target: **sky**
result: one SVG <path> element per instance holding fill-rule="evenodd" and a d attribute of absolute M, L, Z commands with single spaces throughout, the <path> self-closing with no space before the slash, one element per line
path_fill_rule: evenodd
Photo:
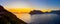
<path fill-rule="evenodd" d="M 60 9 L 60 0 L 0 0 L 0 5 L 1 5 L 7 8 L 38 8 L 42 9 L 47 8 L 52 9 L 50 8 L 54 9 L 57 8 L 55 9 Z"/>
<path fill-rule="evenodd" d="M 60 9 L 60 0 L 0 0 L 0 5 L 4 6 L 7 9 L 7 8 L 38 8 L 38 9 L 45 9 L 46 8 L 46 9 L 53 9 L 54 10 L 55 9 L 55 10 L 58 9 L 59 10 Z M 22 15 L 19 14 L 16 14 L 18 18 L 20 18 L 25 21 L 26 20 L 27 22 L 30 20 L 30 17 L 29 14 L 27 15 L 27 14 L 22 14 Z M 20 13 L 20 9 L 17 11 L 17 9 L 16 10 L 11 10 L 11 12 L 19 12 Z M 29 12 L 29 10 L 26 10 L 26 11 L 22 9 L 22 11 Z M 22 16 L 21 18 L 20 16 Z M 23 16 L 22 15 L 23 15 Z"/>

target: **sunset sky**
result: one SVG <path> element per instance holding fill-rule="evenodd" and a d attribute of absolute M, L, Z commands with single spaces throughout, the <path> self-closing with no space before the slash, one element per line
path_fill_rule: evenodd
<path fill-rule="evenodd" d="M 50 8 L 55 9 L 60 9 L 60 0 L 0 0 L 0 5 L 4 6 L 6 8 L 38 8 L 42 9 L 47 8 L 48 10 L 48 8 L 52 9 Z"/>
<path fill-rule="evenodd" d="M 18 18 L 23 20 L 24 21 L 28 23 L 29 21 L 30 23 L 31 18 L 30 14 L 26 13 L 27 14 L 23 13 L 25 14 L 21 14 L 24 12 L 29 12 L 34 9 L 37 9 L 38 11 L 38 9 L 42 11 L 42 12 L 43 12 L 47 11 L 44 9 L 47 9 L 49 13 L 51 10 L 49 9 L 56 10 L 60 10 L 60 0 L 0 0 L 0 5 L 1 5 L 9 11 L 10 11 L 14 13 L 15 13 L 15 16 L 16 14 Z M 22 13 L 20 13 L 21 11 Z M 42 9 L 43 9 L 44 10 L 42 10 Z"/>

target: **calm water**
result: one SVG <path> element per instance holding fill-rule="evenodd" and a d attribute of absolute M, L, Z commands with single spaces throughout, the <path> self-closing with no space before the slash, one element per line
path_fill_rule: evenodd
<path fill-rule="evenodd" d="M 32 15 L 28 14 L 16 14 L 18 18 L 26 22 L 26 23 L 33 24 L 57 24 L 53 21 L 57 21 L 58 19 L 57 20 L 58 16 L 57 14 L 36 14 Z"/>

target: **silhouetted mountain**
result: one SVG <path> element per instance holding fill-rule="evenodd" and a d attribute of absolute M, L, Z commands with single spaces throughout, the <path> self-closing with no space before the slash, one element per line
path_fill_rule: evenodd
<path fill-rule="evenodd" d="M 55 11 L 50 12 L 53 13 L 60 14 L 60 10 L 57 10 Z"/>
<path fill-rule="evenodd" d="M 39 10 L 34 10 L 29 13 L 29 14 L 33 15 L 34 14 L 42 14 L 44 13 Z"/>
<path fill-rule="evenodd" d="M 30 24 L 60 24 L 60 10 L 57 10 L 55 11 L 53 10 L 51 12 L 45 12 L 44 13 L 39 10 L 33 10 L 33 11 L 31 11 L 29 14 L 31 14 L 31 19 L 32 19 L 32 22 Z M 44 20 L 48 20 L 44 22 L 44 21 L 42 21 L 43 18 Z M 51 18 L 50 20 L 49 18 Z M 45 19 L 46 18 L 46 19 Z M 48 19 L 49 19 L 49 20 Z M 51 21 L 50 21 L 51 20 Z"/>
<path fill-rule="evenodd" d="M 60 14 L 60 10 L 55 10 L 57 11 L 52 10 L 51 12 L 43 12 L 39 10 L 34 10 L 29 13 L 29 14 L 33 15 L 34 14 L 43 14 L 47 13 L 45 14 L 51 13 Z"/>
<path fill-rule="evenodd" d="M 20 19 L 16 17 L 17 16 L 13 14 L 5 9 L 3 9 L 5 8 L 0 5 L 0 24 L 28 24 L 26 23 Z"/>
<path fill-rule="evenodd" d="M 39 10 L 34 10 L 29 13 L 29 14 L 33 15 L 31 16 L 32 20 L 34 20 L 31 24 L 44 24 L 45 22 L 44 23 L 42 22 L 43 23 L 39 22 L 41 21 L 41 18 L 45 20 L 47 20 L 46 23 L 48 20 L 47 18 L 52 18 L 50 19 L 49 20 L 52 20 L 47 23 L 49 24 L 60 24 L 60 10 L 55 10 L 57 11 L 52 10 L 51 12 L 44 12 L 44 13 Z M 34 16 L 34 14 L 35 14 L 35 15 Z M 45 18 L 47 19 L 44 19 Z"/>

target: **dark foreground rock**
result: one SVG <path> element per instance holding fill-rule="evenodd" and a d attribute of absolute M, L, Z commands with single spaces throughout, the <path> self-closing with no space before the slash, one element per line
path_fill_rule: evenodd
<path fill-rule="evenodd" d="M 17 15 L 15 15 L 10 12 L 6 10 L 0 5 L 0 24 L 28 24 L 26 23 L 20 19 L 15 16 Z"/>

